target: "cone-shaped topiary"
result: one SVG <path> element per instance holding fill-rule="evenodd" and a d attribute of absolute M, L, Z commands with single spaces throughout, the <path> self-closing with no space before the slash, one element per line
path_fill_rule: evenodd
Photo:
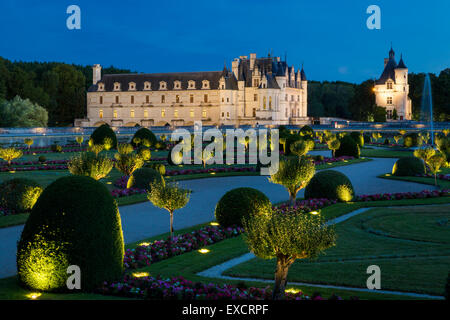
<path fill-rule="evenodd" d="M 215 209 L 215 218 L 220 225 L 224 227 L 229 227 L 233 225 L 242 226 L 242 218 L 247 218 L 251 215 L 256 214 L 270 214 L 272 208 L 272 204 L 265 194 L 258 190 L 251 188 L 244 187 L 242 188 L 237 188 L 227 192 L 218 202 Z"/>
<path fill-rule="evenodd" d="M 137 130 L 133 137 L 131 141 L 131 144 L 135 147 L 139 145 L 141 145 L 147 147 L 155 147 L 157 140 L 156 136 L 154 135 L 152 131 L 146 128 L 139 128 L 141 129 Z"/>
<path fill-rule="evenodd" d="M 360 149 L 358 144 L 351 136 L 347 135 L 340 139 L 340 147 L 335 151 L 334 156 L 336 157 L 347 156 L 351 156 L 357 158 L 361 157 L 360 156 Z"/>
<path fill-rule="evenodd" d="M 364 145 L 364 143 L 365 141 L 362 133 L 357 131 L 353 131 L 355 132 L 351 132 L 350 135 L 353 139 L 359 146 L 361 149 Z"/>
<path fill-rule="evenodd" d="M 123 269 L 124 246 L 120 215 L 118 209 L 117 204 L 106 187 L 101 183 L 89 177 L 79 176 L 69 176 L 58 179 L 47 187 L 41 195 L 33 208 L 24 228 L 18 245 L 17 256 L 17 264 L 18 276 L 20 284 L 33 290 L 52 291 L 66 291 L 66 282 L 68 278 L 67 268 L 71 265 L 79 266 L 81 273 L 81 290 L 90 292 L 105 281 L 114 281 L 122 275 Z"/>
<path fill-rule="evenodd" d="M 354 190 L 351 181 L 345 175 L 340 172 L 333 170 L 327 170 L 316 173 L 310 181 L 305 190 L 305 198 L 310 199 L 319 198 L 336 199 L 344 202 L 351 201 L 354 195 Z"/>
<path fill-rule="evenodd" d="M 151 183 L 156 182 L 163 183 L 163 178 L 160 173 L 155 170 L 155 169 L 143 167 L 134 171 L 130 177 L 127 183 L 127 188 L 136 188 L 143 189 L 149 191 Z"/>
<path fill-rule="evenodd" d="M 43 190 L 41 186 L 36 182 L 32 180 L 24 178 L 17 178 L 5 181 L 0 185 L 0 207 L 3 207 L 13 211 L 16 213 L 22 213 L 31 210 Z"/>
<path fill-rule="evenodd" d="M 115 132 L 106 124 L 104 124 L 99 127 L 95 129 L 90 138 L 92 140 L 92 144 L 99 145 L 104 145 L 105 143 L 105 138 L 110 138 L 111 140 L 107 142 L 109 143 L 107 144 L 112 147 L 109 149 L 116 149 L 117 147 L 117 138 Z"/>
<path fill-rule="evenodd" d="M 425 172 L 424 164 L 422 160 L 418 158 L 414 157 L 405 157 L 397 160 L 394 165 L 392 170 L 392 174 L 396 176 L 414 176 L 418 174 L 424 174 Z"/>

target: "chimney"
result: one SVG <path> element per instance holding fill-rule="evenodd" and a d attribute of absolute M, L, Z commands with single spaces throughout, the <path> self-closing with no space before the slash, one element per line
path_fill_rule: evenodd
<path fill-rule="evenodd" d="M 237 58 L 236 57 L 234 61 L 232 61 L 232 71 L 237 79 L 238 77 L 238 73 L 239 59 Z"/>
<path fill-rule="evenodd" d="M 96 64 L 92 66 L 93 72 L 93 83 L 94 85 L 98 83 L 97 82 L 101 80 L 101 70 L 102 68 L 100 64 Z"/>
<path fill-rule="evenodd" d="M 250 70 L 253 70 L 255 61 L 256 59 L 256 53 L 250 53 Z"/>
<path fill-rule="evenodd" d="M 389 58 L 385 58 L 384 61 L 384 66 L 385 68 L 389 60 Z"/>

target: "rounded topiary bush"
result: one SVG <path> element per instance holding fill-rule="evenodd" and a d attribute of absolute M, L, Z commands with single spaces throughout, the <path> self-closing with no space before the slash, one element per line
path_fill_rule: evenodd
<path fill-rule="evenodd" d="M 392 170 L 392 174 L 396 176 L 414 176 L 418 174 L 423 174 L 425 173 L 425 169 L 423 161 L 421 159 L 414 157 L 405 157 L 397 160 L 394 165 Z"/>
<path fill-rule="evenodd" d="M 105 141 L 105 138 L 110 138 L 111 140 L 111 149 L 116 149 L 117 147 L 117 138 L 115 132 L 111 129 L 109 125 L 105 124 L 103 124 L 94 130 L 90 137 L 91 142 L 90 143 L 97 145 L 103 145 Z"/>
<path fill-rule="evenodd" d="M 151 168 L 147 168 L 143 167 L 134 171 L 130 177 L 127 183 L 127 188 L 137 188 L 146 190 L 150 190 L 150 183 L 156 182 L 163 183 L 163 178 L 159 172 Z"/>
<path fill-rule="evenodd" d="M 358 132 L 354 131 L 356 132 L 351 132 L 350 135 L 353 139 L 359 146 L 361 149 L 364 145 L 365 141 L 363 134 L 360 132 Z"/>
<path fill-rule="evenodd" d="M 336 199 L 344 202 L 351 201 L 354 195 L 354 190 L 351 181 L 345 175 L 340 172 L 333 170 L 324 170 L 326 171 L 321 171 L 315 174 L 308 184 L 305 189 L 305 198 L 310 199 L 319 198 Z"/>
<path fill-rule="evenodd" d="M 166 169 L 164 164 L 160 163 L 152 163 L 150 162 L 146 164 L 145 165 L 146 168 L 151 168 L 157 171 L 162 176 L 164 176 L 166 173 Z"/>
<path fill-rule="evenodd" d="M 309 126 L 308 125 L 304 125 L 299 131 L 299 134 L 302 136 L 308 136 L 313 137 L 314 135 L 314 130 Z"/>
<path fill-rule="evenodd" d="M 131 141 L 131 144 L 135 147 L 138 145 L 142 145 L 146 147 L 153 147 L 157 144 L 157 139 L 155 135 L 154 135 L 152 131 L 146 128 L 139 128 L 141 129 L 137 130 L 133 137 Z M 137 144 L 136 141 L 140 141 Z M 137 139 L 134 138 L 139 138 Z"/>
<path fill-rule="evenodd" d="M 13 211 L 16 213 L 20 213 L 28 211 L 32 209 L 43 190 L 41 186 L 36 182 L 32 180 L 24 178 L 16 178 L 14 179 L 8 180 L 0 184 L 0 207 L 3 207 Z"/>
<path fill-rule="evenodd" d="M 265 194 L 258 190 L 251 188 L 244 187 L 242 188 L 238 188 L 228 191 L 218 202 L 215 209 L 215 218 L 220 225 L 224 227 L 229 227 L 233 225 L 242 226 L 242 219 L 255 214 L 269 214 L 272 208 L 272 204 Z"/>
<path fill-rule="evenodd" d="M 357 158 L 361 157 L 360 156 L 360 149 L 358 144 L 351 136 L 347 135 L 340 139 L 340 147 L 335 152 L 335 157 L 346 156 L 351 156 Z"/>
<path fill-rule="evenodd" d="M 123 273 L 124 246 L 120 215 L 118 209 L 117 204 L 106 187 L 101 183 L 89 177 L 79 176 L 68 176 L 56 180 L 44 190 L 32 210 L 23 230 L 17 249 L 17 262 L 18 278 L 21 285 L 34 290 L 49 291 L 67 291 L 66 282 L 69 275 L 67 271 L 68 266 L 75 265 L 79 267 L 81 272 L 81 290 L 90 291 L 96 288 L 105 281 L 112 281 L 118 279 Z"/>
<path fill-rule="evenodd" d="M 422 140 L 419 136 L 418 133 L 412 132 L 407 134 L 403 137 L 404 146 L 409 148 L 413 147 L 417 147 L 421 145 L 422 144 Z"/>

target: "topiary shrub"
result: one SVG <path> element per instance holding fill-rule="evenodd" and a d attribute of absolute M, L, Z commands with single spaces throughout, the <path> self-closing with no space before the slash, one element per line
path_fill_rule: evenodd
<path fill-rule="evenodd" d="M 270 214 L 272 208 L 272 204 L 265 194 L 258 190 L 251 188 L 244 187 L 242 188 L 237 188 L 227 192 L 218 202 L 215 209 L 215 218 L 220 225 L 224 227 L 229 227 L 233 225 L 242 226 L 242 219 L 247 218 L 251 215 L 258 214 Z"/>
<path fill-rule="evenodd" d="M 69 276 L 67 269 L 69 265 L 77 265 L 81 271 L 81 291 L 91 291 L 99 286 L 105 281 L 113 281 L 121 277 L 123 272 L 124 244 L 120 216 L 117 204 L 106 187 L 101 183 L 89 177 L 77 176 L 68 176 L 56 180 L 45 189 L 33 208 L 23 230 L 18 246 L 17 255 L 17 261 L 18 279 L 21 285 L 30 289 L 44 291 L 67 291 L 66 282 Z"/>
<path fill-rule="evenodd" d="M 160 163 L 150 163 L 152 162 L 145 164 L 145 167 L 154 169 L 155 170 L 162 176 L 164 176 L 166 173 L 166 169 L 164 164 Z"/>
<path fill-rule="evenodd" d="M 38 157 L 38 161 L 41 163 L 45 163 L 46 161 L 46 157 L 41 155 L 41 156 Z"/>
<path fill-rule="evenodd" d="M 62 146 L 56 144 L 52 144 L 50 147 L 51 151 L 54 152 L 62 152 Z"/>
<path fill-rule="evenodd" d="M 28 211 L 32 209 L 37 200 L 41 194 L 43 190 L 41 186 L 36 182 L 32 180 L 24 178 L 16 178 L 10 180 L 4 181 L 0 186 L 0 207 L 3 207 L 13 211 L 16 213 L 20 213 Z"/>
<path fill-rule="evenodd" d="M 351 136 L 347 135 L 340 139 L 340 147 L 336 150 L 334 155 L 335 157 L 346 156 L 351 156 L 357 158 L 361 157 L 360 156 L 360 150 L 359 146 Z"/>
<path fill-rule="evenodd" d="M 396 176 L 414 176 L 418 174 L 424 174 L 425 172 L 424 164 L 422 160 L 418 158 L 414 157 L 405 157 L 397 160 L 394 165 L 392 170 L 392 174 Z"/>
<path fill-rule="evenodd" d="M 314 131 L 310 126 L 306 125 L 304 125 L 299 131 L 300 136 L 306 136 L 313 137 L 314 135 Z"/>
<path fill-rule="evenodd" d="M 364 145 L 365 141 L 363 134 L 361 132 L 357 132 L 355 131 L 350 133 L 351 138 L 358 144 L 361 149 Z"/>
<path fill-rule="evenodd" d="M 117 138 L 115 132 L 111 129 L 109 125 L 105 124 L 103 124 L 94 130 L 90 137 L 90 144 L 100 145 L 104 145 L 105 141 L 105 138 L 108 138 L 112 140 L 110 141 L 107 139 L 108 143 L 111 147 L 111 149 L 116 149 L 117 147 Z"/>
<path fill-rule="evenodd" d="M 354 195 L 354 190 L 351 181 L 345 175 L 340 172 L 333 170 L 324 170 L 326 171 L 321 171 L 315 174 L 306 187 L 305 192 L 305 198 L 310 199 L 319 198 L 336 199 L 344 202 L 351 201 Z"/>
<path fill-rule="evenodd" d="M 370 143 L 371 141 L 371 135 L 367 133 L 366 132 L 363 136 L 364 140 L 364 143 Z"/>
<path fill-rule="evenodd" d="M 130 177 L 127 183 L 127 188 L 134 188 L 143 189 L 149 192 L 151 183 L 156 182 L 163 183 L 163 178 L 159 172 L 151 168 L 141 168 L 134 171 Z"/>
<path fill-rule="evenodd" d="M 154 135 L 152 131 L 146 128 L 139 128 L 141 129 L 137 130 L 132 139 L 131 144 L 135 147 L 139 145 L 144 145 L 142 146 L 148 147 L 155 146 L 157 142 L 157 139 L 155 135 Z"/>
<path fill-rule="evenodd" d="M 404 146 L 408 148 L 421 146 L 422 144 L 422 140 L 419 136 L 418 133 L 412 132 L 405 135 L 404 134 L 403 140 Z"/>

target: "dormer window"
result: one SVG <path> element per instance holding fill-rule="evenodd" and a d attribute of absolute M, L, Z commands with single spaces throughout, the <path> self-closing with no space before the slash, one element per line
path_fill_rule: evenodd
<path fill-rule="evenodd" d="M 189 80 L 188 83 L 188 88 L 191 89 L 195 89 L 195 81 L 191 80 Z"/>
<path fill-rule="evenodd" d="M 120 91 L 121 89 L 121 84 L 119 82 L 115 82 L 114 85 L 114 91 Z"/>
<path fill-rule="evenodd" d="M 147 81 L 145 82 L 144 83 L 144 90 L 151 90 L 151 83 Z"/>
<path fill-rule="evenodd" d="M 100 82 L 98 84 L 98 91 L 104 91 L 104 84 Z"/>
<path fill-rule="evenodd" d="M 174 81 L 174 89 L 179 89 L 177 90 L 181 89 L 181 82 L 177 80 L 178 81 Z"/>
<path fill-rule="evenodd" d="M 387 81 L 387 89 L 393 89 L 393 83 L 389 81 L 388 83 Z"/>
<path fill-rule="evenodd" d="M 160 84 L 160 88 L 158 89 L 162 90 L 166 90 L 167 88 L 167 83 L 165 81 L 161 81 Z"/>
<path fill-rule="evenodd" d="M 129 90 L 136 90 L 136 84 L 134 82 L 130 82 L 129 85 L 128 91 Z"/>
<path fill-rule="evenodd" d="M 210 87 L 209 81 L 207 80 L 203 80 L 202 83 L 202 89 L 209 89 Z"/>

